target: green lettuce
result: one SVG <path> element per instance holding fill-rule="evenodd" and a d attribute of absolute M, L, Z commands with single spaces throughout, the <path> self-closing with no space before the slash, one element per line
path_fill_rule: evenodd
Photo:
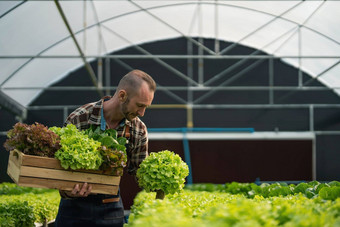
<path fill-rule="evenodd" d="M 49 129 L 53 131 L 60 136 L 61 149 L 56 152 L 54 157 L 61 161 L 60 162 L 62 167 L 66 169 L 72 168 L 73 170 L 80 169 L 98 170 L 102 164 L 103 160 L 102 156 L 100 152 L 101 143 L 100 142 L 88 137 L 83 131 L 79 131 L 74 125 L 68 124 L 67 126 L 62 128 L 58 127 L 53 127 Z"/>
<path fill-rule="evenodd" d="M 188 165 L 184 162 L 178 154 L 175 154 L 171 151 L 165 150 L 158 152 L 154 152 L 141 163 L 136 175 L 138 179 L 139 186 L 143 188 L 148 192 L 153 191 L 162 191 L 166 194 L 172 194 L 179 191 L 183 189 L 185 181 L 185 177 L 187 177 L 189 173 Z"/>

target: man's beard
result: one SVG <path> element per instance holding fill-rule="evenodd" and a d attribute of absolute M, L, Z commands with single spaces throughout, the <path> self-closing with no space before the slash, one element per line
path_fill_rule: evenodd
<path fill-rule="evenodd" d="M 133 120 L 136 116 L 137 118 L 137 114 L 136 114 L 132 112 L 128 112 L 127 107 L 129 103 L 130 99 L 128 97 L 127 100 L 123 103 L 122 107 L 122 111 L 125 118 L 129 121 Z"/>

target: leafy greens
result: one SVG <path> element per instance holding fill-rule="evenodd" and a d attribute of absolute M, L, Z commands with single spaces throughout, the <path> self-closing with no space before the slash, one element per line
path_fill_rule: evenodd
<path fill-rule="evenodd" d="M 173 152 L 168 150 L 163 151 L 151 153 L 140 165 L 139 169 L 137 171 L 137 176 L 140 187 L 144 188 L 147 192 L 154 191 L 162 190 L 166 194 L 172 194 L 179 191 L 184 187 L 185 177 L 187 177 L 189 173 L 188 165 L 183 161 L 179 155 Z"/>
<path fill-rule="evenodd" d="M 86 133 L 90 139 L 91 138 L 100 142 L 102 146 L 99 149 L 102 156 L 103 162 L 101 168 L 103 170 L 108 171 L 116 175 L 123 176 L 123 169 L 126 165 L 127 161 L 126 148 L 127 139 L 123 137 L 117 138 L 117 131 L 113 129 L 107 129 L 103 131 L 98 127 L 92 125 L 85 131 L 85 135 Z"/>
<path fill-rule="evenodd" d="M 61 149 L 55 153 L 55 158 L 59 159 L 62 167 L 66 169 L 70 168 L 74 170 L 81 169 L 98 170 L 101 165 L 103 161 L 102 156 L 100 152 L 101 143 L 100 142 L 88 137 L 84 132 L 77 129 L 75 125 L 69 124 L 65 127 L 51 127 L 50 129 L 60 136 Z"/>
<path fill-rule="evenodd" d="M 8 139 L 5 141 L 4 146 L 7 151 L 12 151 L 10 150 L 16 149 L 28 155 L 32 155 L 50 157 L 54 157 L 55 152 L 60 149 L 60 140 L 59 136 L 55 133 L 51 131 L 44 125 L 36 122 L 35 124 L 29 125 L 23 123 L 17 122 L 13 127 L 13 129 L 9 130 L 7 134 Z"/>

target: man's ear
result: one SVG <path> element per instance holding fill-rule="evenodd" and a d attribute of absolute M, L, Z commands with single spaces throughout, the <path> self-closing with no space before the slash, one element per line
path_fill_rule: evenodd
<path fill-rule="evenodd" d="M 118 97 L 121 102 L 125 102 L 127 99 L 127 94 L 125 90 L 120 90 L 118 94 Z"/>

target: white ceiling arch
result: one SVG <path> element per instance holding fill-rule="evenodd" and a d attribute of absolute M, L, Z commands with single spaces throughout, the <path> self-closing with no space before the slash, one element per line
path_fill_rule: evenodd
<path fill-rule="evenodd" d="M 228 56 L 228 49 L 221 50 L 217 44 L 214 49 L 209 49 L 197 41 L 193 37 L 211 38 L 231 42 L 258 49 L 284 61 L 304 71 L 339 93 L 340 81 L 340 32 L 338 28 L 340 24 L 340 18 L 336 15 L 340 8 L 340 2 L 334 1 L 223 1 L 219 0 L 203 1 L 153 1 L 143 0 L 129 1 L 121 0 L 117 1 L 62 1 L 58 2 L 50 1 L 0 1 L 0 38 L 0 84 L 2 94 L 25 108 L 47 87 L 66 76 L 72 71 L 85 65 L 80 56 L 79 48 L 87 61 L 127 47 L 155 41 L 180 37 L 185 37 L 196 45 L 199 45 L 208 56 L 218 57 L 222 54 Z M 63 13 L 78 44 L 78 48 L 63 19 L 57 5 L 61 7 Z"/>

